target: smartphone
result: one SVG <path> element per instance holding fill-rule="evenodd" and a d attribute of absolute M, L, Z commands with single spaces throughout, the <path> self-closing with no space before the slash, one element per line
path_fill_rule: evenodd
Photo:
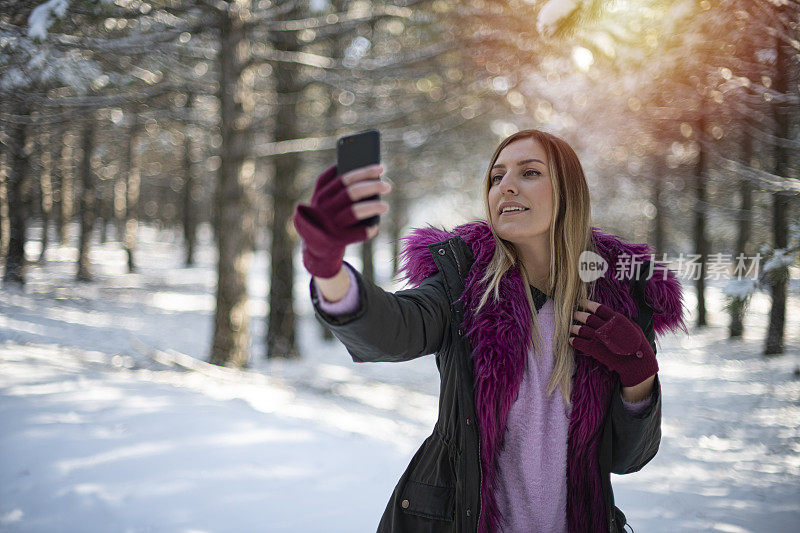
<path fill-rule="evenodd" d="M 380 163 L 380 136 L 377 129 L 370 129 L 339 138 L 337 142 L 337 171 L 340 176 L 355 169 Z M 361 221 L 356 225 L 369 226 L 379 224 L 380 215 L 376 215 Z M 365 198 L 359 201 L 376 200 L 381 196 L 375 195 Z"/>

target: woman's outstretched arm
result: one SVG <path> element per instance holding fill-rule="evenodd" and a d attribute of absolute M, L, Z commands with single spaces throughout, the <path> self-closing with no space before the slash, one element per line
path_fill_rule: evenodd
<path fill-rule="evenodd" d="M 366 279 L 346 261 L 345 265 L 356 280 L 357 304 L 349 310 L 331 313 L 324 308 L 332 305 L 322 303 L 314 278 L 309 285 L 316 318 L 324 325 L 344 344 L 355 362 L 403 361 L 440 351 L 450 324 L 449 302 L 442 274 L 438 272 L 427 278 L 417 288 L 398 291 L 394 293 L 388 292 Z"/>

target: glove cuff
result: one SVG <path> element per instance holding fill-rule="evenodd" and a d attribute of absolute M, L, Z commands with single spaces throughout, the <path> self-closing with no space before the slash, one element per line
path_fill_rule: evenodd
<path fill-rule="evenodd" d="M 657 373 L 659 369 L 656 358 L 654 357 L 644 357 L 640 364 L 635 367 L 626 368 L 626 372 L 619 373 L 621 386 L 628 387 L 637 385 L 641 383 L 651 376 Z"/>
<path fill-rule="evenodd" d="M 324 278 L 331 278 L 338 274 L 343 265 L 344 248 L 341 248 L 341 254 L 334 250 L 322 257 L 314 254 L 306 245 L 303 246 L 302 257 L 303 263 L 307 271 L 313 276 Z"/>

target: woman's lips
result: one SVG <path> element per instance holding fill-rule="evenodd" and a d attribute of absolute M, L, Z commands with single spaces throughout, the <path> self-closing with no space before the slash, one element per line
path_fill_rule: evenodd
<path fill-rule="evenodd" d="M 528 211 L 531 209 L 527 209 L 523 210 L 518 210 L 503 212 L 502 211 L 501 216 L 506 215 L 511 215 L 523 213 Z"/>

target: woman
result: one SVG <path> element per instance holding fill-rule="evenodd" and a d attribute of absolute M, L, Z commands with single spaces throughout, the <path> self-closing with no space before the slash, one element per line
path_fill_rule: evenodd
<path fill-rule="evenodd" d="M 342 341 L 355 361 L 403 361 L 434 352 L 441 377 L 439 417 L 431 435 L 422 444 L 398 482 L 377 529 L 381 531 L 482 531 L 624 532 L 625 516 L 615 505 L 609 475 L 636 472 L 654 457 L 660 443 L 661 399 L 654 335 L 684 327 L 680 286 L 673 273 L 663 268 L 650 278 L 646 262 L 635 278 L 615 275 L 626 257 L 651 253 L 648 245 L 627 243 L 590 225 L 589 192 L 580 162 L 568 143 L 540 130 L 523 130 L 503 140 L 494 153 L 482 188 L 486 217 L 446 231 L 433 228 L 416 229 L 404 239 L 402 277 L 415 287 L 390 294 L 364 278 L 343 259 L 345 245 L 374 237 L 378 227 L 363 228 L 357 222 L 389 210 L 383 201 L 358 201 L 375 194 L 387 194 L 392 187 L 378 180 L 382 167 L 365 167 L 337 177 L 335 165 L 320 176 L 310 205 L 299 205 L 293 220 L 303 243 L 303 262 L 313 277 L 309 288 L 317 317 Z M 582 281 L 578 259 L 585 250 L 598 254 L 608 267 L 597 280 Z"/>

